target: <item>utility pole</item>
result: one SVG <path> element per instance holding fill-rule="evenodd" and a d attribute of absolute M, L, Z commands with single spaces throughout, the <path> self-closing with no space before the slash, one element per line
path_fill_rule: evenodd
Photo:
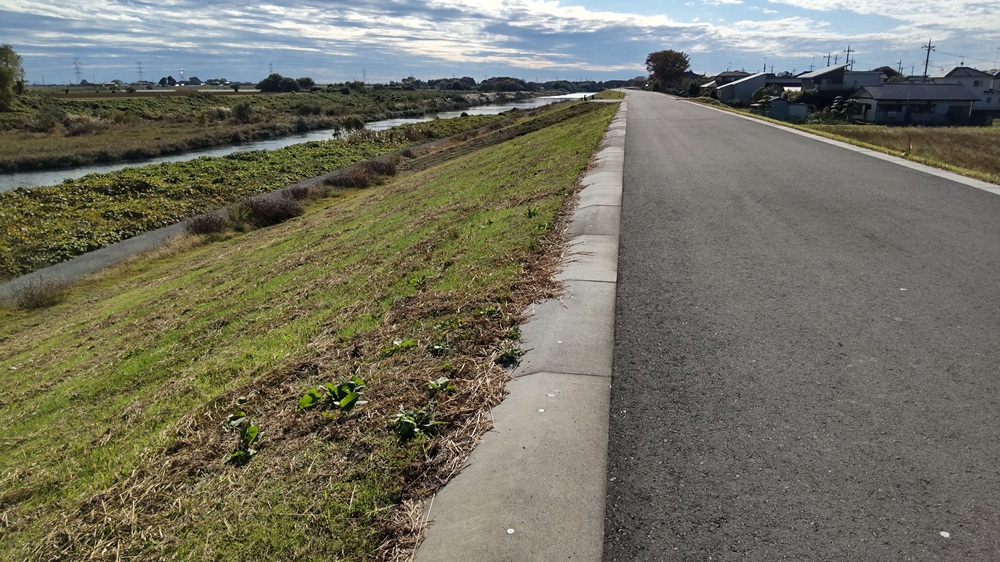
<path fill-rule="evenodd" d="M 851 59 L 851 53 L 857 51 L 853 51 L 849 45 L 846 51 L 845 50 L 846 53 L 845 64 L 849 65 L 849 69 L 853 71 L 853 62 Z"/>
<path fill-rule="evenodd" d="M 929 59 L 931 51 L 935 50 L 935 48 L 932 44 L 931 40 L 929 40 L 927 45 L 921 47 L 927 51 L 925 62 L 925 66 L 924 70 L 923 79 L 926 83 L 928 77 L 928 73 Z"/>
<path fill-rule="evenodd" d="M 839 54 L 835 55 L 834 56 L 834 63 L 832 64 L 837 65 L 839 62 Z"/>
<path fill-rule="evenodd" d="M 830 53 L 828 53 L 828 55 L 826 58 L 827 66 L 830 66 L 831 64 L 832 52 Z"/>
<path fill-rule="evenodd" d="M 902 63 L 901 58 L 898 63 L 898 67 L 897 70 L 901 75 L 902 73 Z"/>

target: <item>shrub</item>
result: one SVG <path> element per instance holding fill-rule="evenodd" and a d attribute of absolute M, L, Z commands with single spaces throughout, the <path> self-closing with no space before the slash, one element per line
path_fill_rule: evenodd
<path fill-rule="evenodd" d="M 310 199 L 313 195 L 310 188 L 302 186 L 296 186 L 285 189 L 281 193 L 282 196 L 288 199 L 296 200 L 300 201 Z"/>
<path fill-rule="evenodd" d="M 65 282 L 49 280 L 40 277 L 30 281 L 15 293 L 13 301 L 15 305 L 26 310 L 32 310 L 49 307 L 62 302 L 66 297 L 68 286 Z"/>
<path fill-rule="evenodd" d="M 351 168 L 347 172 L 330 177 L 324 182 L 328 185 L 347 188 L 364 188 L 380 184 L 384 178 L 394 176 L 398 170 L 395 162 L 391 160 L 377 159 L 363 162 Z"/>
<path fill-rule="evenodd" d="M 228 209 L 231 220 L 240 224 L 244 223 L 259 228 L 276 225 L 295 217 L 300 216 L 304 213 L 303 207 L 296 201 L 284 198 L 263 197 L 259 196 L 245 199 L 235 205 L 236 220 L 233 216 L 234 211 L 232 207 Z"/>
<path fill-rule="evenodd" d="M 190 218 L 187 222 L 185 226 L 186 231 L 191 234 L 204 235 L 224 232 L 232 226 L 230 219 L 226 216 L 218 213 L 209 213 Z"/>

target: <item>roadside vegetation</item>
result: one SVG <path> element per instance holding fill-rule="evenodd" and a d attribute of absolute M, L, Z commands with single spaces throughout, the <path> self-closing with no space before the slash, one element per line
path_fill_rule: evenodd
<path fill-rule="evenodd" d="M 750 113 L 748 110 L 730 107 L 712 98 L 700 97 L 691 101 L 812 133 L 873 150 L 906 158 L 921 163 L 1000 185 L 1000 124 L 987 127 L 953 127 L 887 126 L 864 124 L 831 124 L 822 122 L 797 124 L 771 119 Z"/>
<path fill-rule="evenodd" d="M 1000 185 L 1000 124 L 989 127 L 894 127 L 870 125 L 817 125 L 804 125 L 806 130 L 883 152 L 905 157 L 912 160 Z"/>
<path fill-rule="evenodd" d="M 420 537 L 422 501 L 449 478 L 489 424 L 489 408 L 500 400 L 507 372 L 498 364 L 518 356 L 519 317 L 526 304 L 556 291 L 551 275 L 561 249 L 560 225 L 576 185 L 616 108 L 609 104 L 584 104 L 586 111 L 566 111 L 566 120 L 419 172 L 396 176 L 370 189 L 338 188 L 319 199 L 300 198 L 304 213 L 274 226 L 187 236 L 167 247 L 69 287 L 58 301 L 29 310 L 19 307 L 0 308 L 0 428 L 0 549 L 9 559 L 346 560 L 406 560 Z"/>
<path fill-rule="evenodd" d="M 443 138 L 498 123 L 505 116 L 470 116 L 409 125 L 378 133 L 362 131 L 334 141 L 304 143 L 278 150 L 244 152 L 216 158 L 205 157 L 184 162 L 159 164 L 88 176 L 49 187 L 17 189 L 0 193 L 0 279 L 13 277 L 81 254 L 206 211 L 227 205 L 250 195 L 267 192 L 421 142 Z"/>

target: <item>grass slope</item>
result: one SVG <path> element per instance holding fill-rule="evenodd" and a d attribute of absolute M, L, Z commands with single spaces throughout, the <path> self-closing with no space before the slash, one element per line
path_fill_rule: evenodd
<path fill-rule="evenodd" d="M 496 360 L 515 355 L 521 311 L 531 301 L 552 292 L 551 267 L 559 257 L 559 220 L 616 107 L 593 103 L 591 112 L 368 191 L 349 191 L 314 204 L 303 218 L 213 243 L 196 237 L 108 272 L 72 289 L 64 303 L 38 311 L 0 310 L 0 498 L 0 550 L 12 559 L 357 560 L 402 558 L 419 538 L 419 501 L 446 480 L 489 423 L 487 409 L 498 401 L 506 375 Z M 366 379 L 368 403 L 345 415 L 295 411 L 298 400 L 308 389 L 354 375 Z M 248 399 L 242 407 L 265 434 L 259 453 L 243 467 L 225 463 L 238 438 L 220 429 L 239 397 Z M 394 435 L 389 421 L 400 409 L 423 410 L 443 423 L 440 433 L 403 442 Z M 429 390 L 427 381 L 445 376 L 455 382 L 455 392 Z"/>

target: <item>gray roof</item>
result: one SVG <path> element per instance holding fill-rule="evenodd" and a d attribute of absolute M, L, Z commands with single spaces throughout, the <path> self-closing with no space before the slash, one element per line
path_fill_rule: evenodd
<path fill-rule="evenodd" d="M 939 101 L 976 101 L 981 98 L 961 84 L 915 83 L 886 83 L 878 85 L 864 86 L 851 97 L 860 98 L 872 98 L 876 100 Z"/>
<path fill-rule="evenodd" d="M 993 75 L 973 68 L 963 66 L 959 66 L 948 70 L 944 70 L 938 73 L 932 74 L 931 77 L 936 78 L 946 78 L 969 77 L 993 77 Z"/>
<path fill-rule="evenodd" d="M 734 87 L 743 83 L 748 82 L 761 77 L 766 77 L 766 73 L 757 73 L 745 77 L 741 79 L 734 81 L 719 87 L 720 88 Z"/>
<path fill-rule="evenodd" d="M 828 73 L 847 68 L 847 63 L 842 65 L 835 65 L 829 66 L 809 73 L 798 75 L 799 78 L 811 79 L 819 77 Z"/>

